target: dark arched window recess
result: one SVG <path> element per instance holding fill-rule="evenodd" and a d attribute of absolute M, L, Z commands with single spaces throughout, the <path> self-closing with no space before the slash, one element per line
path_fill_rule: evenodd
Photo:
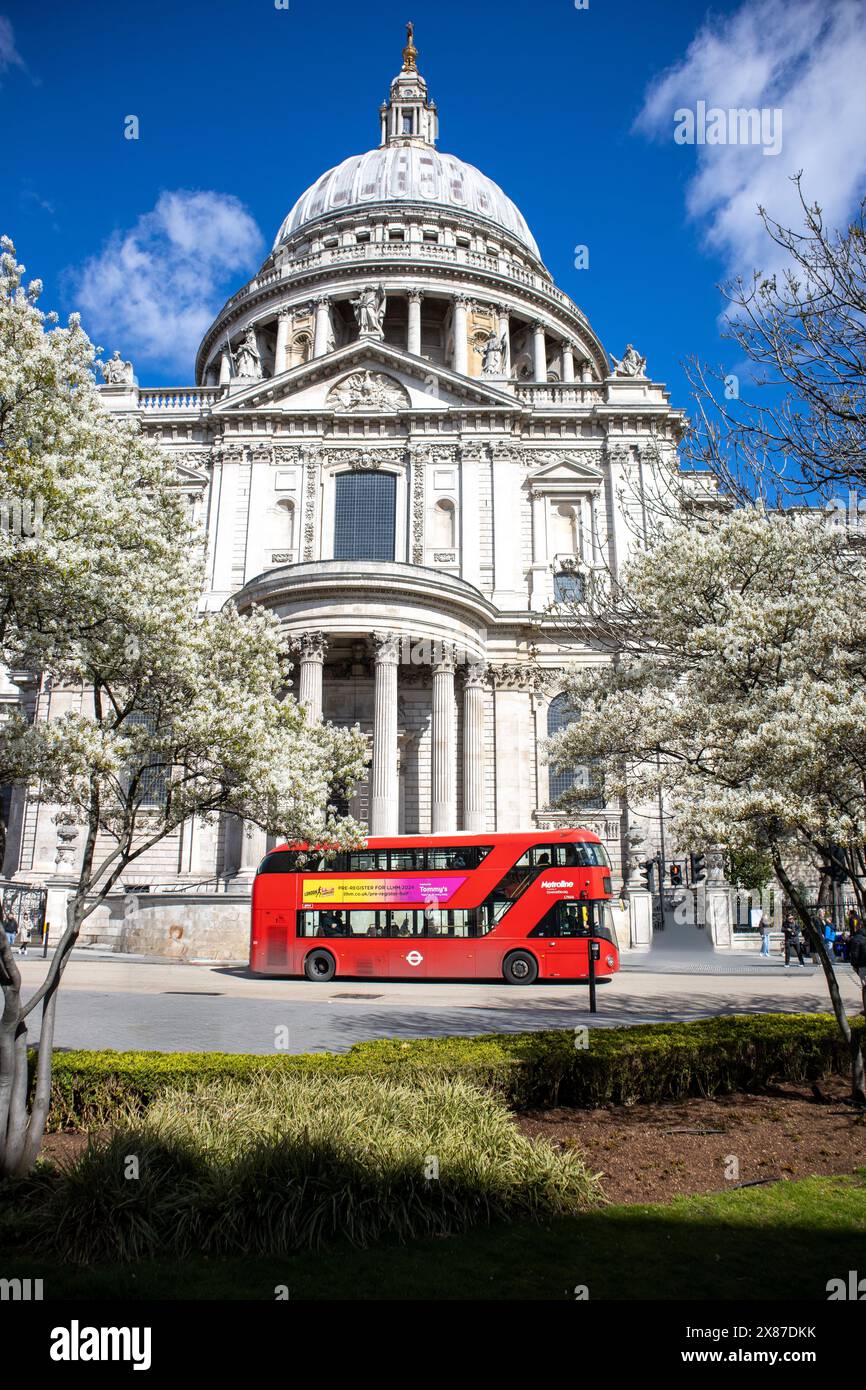
<path fill-rule="evenodd" d="M 560 797 L 570 792 L 578 794 L 580 808 L 587 810 L 599 810 L 604 808 L 604 794 L 595 765 L 591 763 L 581 767 L 558 771 L 551 766 L 549 770 L 549 803 L 554 806 Z M 552 700 L 548 709 L 547 722 L 548 738 L 558 733 L 580 717 L 579 713 L 570 703 L 570 697 L 563 692 Z"/>

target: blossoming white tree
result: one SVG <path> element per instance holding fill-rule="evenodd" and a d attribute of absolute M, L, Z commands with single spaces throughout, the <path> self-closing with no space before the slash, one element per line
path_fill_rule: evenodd
<path fill-rule="evenodd" d="M 80 872 L 63 931 L 43 983 L 24 1005 L 20 975 L 4 934 L 0 933 L 0 974 L 5 1002 L 0 1027 L 0 1173 L 25 1173 L 38 1156 L 50 1100 L 52 1046 L 58 987 L 83 921 L 101 903 L 128 866 L 192 815 L 236 814 L 288 839 L 357 844 L 360 828 L 332 808 L 363 772 L 364 744 L 358 732 L 307 724 L 304 712 L 286 692 L 288 660 L 277 620 L 262 612 L 243 617 L 233 610 L 197 616 L 196 601 L 201 590 L 200 537 L 189 527 L 173 470 L 155 447 L 101 409 L 92 374 L 94 350 L 74 319 L 67 329 L 53 328 L 37 310 L 38 284 L 24 290 L 11 246 L 6 242 L 0 273 L 0 429 L 6 499 L 39 501 L 40 525 L 4 528 L 0 543 L 0 660 L 81 692 L 76 712 L 54 721 L 9 720 L 0 730 L 0 776 L 30 783 L 82 833 Z M 39 1010 L 41 1021 L 35 1085 L 28 1093 L 27 1055 L 29 1022 Z"/>
<path fill-rule="evenodd" d="M 595 759 L 609 791 L 648 799 L 664 793 L 679 844 L 697 847 L 714 842 L 768 854 L 779 881 L 814 940 L 809 911 L 787 867 L 799 856 L 845 868 L 862 913 L 866 905 L 866 565 L 863 552 L 847 531 L 830 525 L 826 514 L 769 513 L 754 505 L 726 513 L 671 519 L 646 550 L 635 553 L 613 589 L 609 580 L 598 581 L 576 621 L 613 659 L 572 679 L 569 692 L 580 717 L 550 742 L 553 764 L 572 769 Z M 839 1028 L 852 1050 L 853 1094 L 866 1103 L 862 1052 L 846 1016 L 833 966 L 823 941 L 816 940 Z"/>

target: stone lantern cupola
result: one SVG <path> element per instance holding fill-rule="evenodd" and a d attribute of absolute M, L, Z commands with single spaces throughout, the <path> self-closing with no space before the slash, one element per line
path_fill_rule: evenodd
<path fill-rule="evenodd" d="M 400 72 L 391 83 L 389 101 L 380 108 L 381 132 L 380 146 L 434 146 L 438 137 L 438 115 L 435 102 L 429 100 L 426 82 L 417 69 L 418 51 L 414 45 L 413 24 L 407 24 L 407 43 L 403 50 L 403 64 Z"/>

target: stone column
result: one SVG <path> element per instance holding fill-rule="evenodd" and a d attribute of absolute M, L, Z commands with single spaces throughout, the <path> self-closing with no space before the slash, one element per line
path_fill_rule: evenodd
<path fill-rule="evenodd" d="M 393 634 L 377 632 L 371 635 L 375 653 L 374 676 L 374 719 L 370 809 L 370 831 L 373 836 L 394 835 L 398 832 L 398 802 L 397 737 L 399 644 Z"/>
<path fill-rule="evenodd" d="M 468 667 L 464 687 L 463 770 L 463 822 L 465 831 L 480 832 L 484 830 L 484 762 L 485 740 L 484 718 L 485 710 L 485 681 L 486 667 L 482 664 L 473 664 Z"/>
<path fill-rule="evenodd" d="M 408 292 L 408 320 L 407 351 L 412 355 L 421 356 L 421 304 L 423 296 L 423 291 L 415 289 Z"/>
<path fill-rule="evenodd" d="M 463 375 L 468 375 L 467 315 L 470 301 L 466 296 L 459 296 L 454 300 L 453 313 L 453 357 L 452 364 L 454 371 Z"/>
<path fill-rule="evenodd" d="M 275 352 L 274 374 L 278 375 L 287 369 L 288 363 L 288 350 L 290 337 L 291 315 L 289 308 L 284 308 L 279 311 Z"/>
<path fill-rule="evenodd" d="M 432 679 L 432 708 L 431 827 L 432 833 L 448 833 L 456 829 L 456 790 L 454 732 L 454 691 L 455 653 L 453 648 L 446 644 L 441 660 L 434 664 Z"/>
<path fill-rule="evenodd" d="M 503 345 L 502 372 L 506 377 L 511 375 L 510 321 L 508 307 L 500 304 L 497 308 L 498 320 L 498 335 Z"/>
<path fill-rule="evenodd" d="M 323 695 L 323 664 L 327 645 L 325 634 L 320 631 L 310 631 L 301 634 L 293 640 L 292 647 L 299 657 L 299 704 L 305 707 L 307 723 L 312 724 L 321 720 Z"/>
<path fill-rule="evenodd" d="M 533 326 L 533 342 L 534 378 L 535 382 L 547 382 L 546 344 L 544 325 L 537 320 Z"/>
<path fill-rule="evenodd" d="M 230 354 L 228 348 L 224 347 L 220 356 L 219 384 L 222 387 L 230 385 L 232 375 Z"/>
<path fill-rule="evenodd" d="M 562 378 L 563 382 L 573 382 L 575 378 L 574 371 L 574 351 L 575 345 L 573 341 L 568 340 L 563 343 L 562 352 Z"/>
<path fill-rule="evenodd" d="M 323 356 L 328 352 L 328 347 L 331 331 L 330 302 L 327 297 L 320 297 L 315 302 L 315 331 L 313 353 L 314 359 Z"/>

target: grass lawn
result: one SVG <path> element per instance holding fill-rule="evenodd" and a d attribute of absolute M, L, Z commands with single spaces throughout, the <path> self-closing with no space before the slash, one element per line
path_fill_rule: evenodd
<path fill-rule="evenodd" d="M 0 1277 L 43 1277 L 45 1298 L 273 1300 L 275 1286 L 287 1285 L 292 1299 L 573 1299 L 575 1285 L 587 1285 L 590 1299 L 826 1299 L 826 1281 L 863 1268 L 866 1245 L 866 1168 L 857 1179 L 819 1177 L 703 1197 L 684 1198 L 667 1205 L 612 1206 L 593 1213 L 537 1225 L 526 1223 L 480 1229 L 463 1235 L 371 1250 L 333 1249 L 324 1254 L 265 1258 L 195 1259 L 179 1264 L 159 1262 L 76 1269 L 48 1264 L 38 1257 L 0 1257 Z"/>

